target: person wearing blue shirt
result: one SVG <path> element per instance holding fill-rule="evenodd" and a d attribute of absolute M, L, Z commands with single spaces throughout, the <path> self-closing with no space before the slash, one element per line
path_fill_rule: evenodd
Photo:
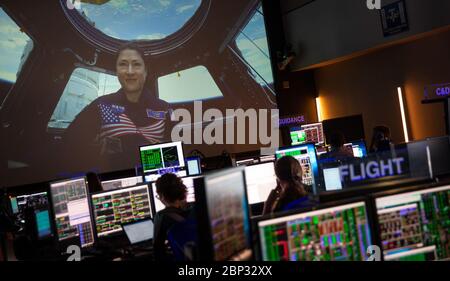
<path fill-rule="evenodd" d="M 298 160 L 291 156 L 284 156 L 276 161 L 275 166 L 275 172 L 277 179 L 277 187 L 271 191 L 264 205 L 263 215 L 283 211 L 302 208 L 306 208 L 314 206 L 316 203 L 310 194 L 308 193 L 307 188 L 302 182 L 302 168 Z"/>
<path fill-rule="evenodd" d="M 150 69 L 145 60 L 144 52 L 136 42 L 126 42 L 118 49 L 116 61 L 116 75 L 120 83 L 121 87 L 116 93 L 100 96 L 82 110 L 66 130 L 64 138 L 67 153 L 74 170 L 82 169 L 86 167 L 112 171 L 126 168 L 130 169 L 139 163 L 138 147 L 144 145 L 164 142 L 170 139 L 171 130 L 170 105 L 159 98 L 147 81 Z"/>
<path fill-rule="evenodd" d="M 165 209 L 158 211 L 154 218 L 154 239 L 153 237 L 155 260 L 160 261 L 172 261 L 176 258 L 172 255 L 172 250 L 167 242 L 169 232 L 172 227 L 185 221 L 193 217 L 193 208 L 188 204 L 186 199 L 187 193 L 187 189 L 180 178 L 176 174 L 168 173 L 161 176 L 156 182 L 156 190 L 157 196 L 161 202 L 165 205 Z"/>

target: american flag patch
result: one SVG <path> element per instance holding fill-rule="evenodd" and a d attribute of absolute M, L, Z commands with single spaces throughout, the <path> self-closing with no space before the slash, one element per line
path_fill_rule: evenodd
<path fill-rule="evenodd" d="M 137 134 L 143 136 L 147 140 L 152 143 L 157 143 L 162 141 L 164 133 L 164 127 L 165 123 L 163 119 L 159 121 L 146 127 L 137 127 L 131 119 L 124 113 L 119 113 L 114 110 L 111 105 L 103 104 L 99 104 L 102 122 L 102 131 L 99 138 L 112 137 L 119 137 L 127 135 L 132 135 Z"/>

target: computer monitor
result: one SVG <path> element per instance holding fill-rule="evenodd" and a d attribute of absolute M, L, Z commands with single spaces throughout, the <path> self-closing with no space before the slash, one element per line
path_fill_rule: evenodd
<path fill-rule="evenodd" d="M 430 153 L 431 163 L 433 174 L 433 176 L 439 176 L 446 175 L 450 174 L 450 141 L 449 136 L 440 136 L 442 137 L 428 138 L 427 143 L 429 147 Z"/>
<path fill-rule="evenodd" d="M 307 142 L 312 142 L 316 144 L 321 144 L 325 143 L 325 141 L 323 127 L 322 123 L 315 123 L 311 124 L 302 125 L 301 128 L 305 133 L 306 135 Z"/>
<path fill-rule="evenodd" d="M 323 145 L 317 146 L 317 144 L 315 148 L 316 150 L 316 156 L 319 157 L 319 156 L 328 152 L 328 147 Z"/>
<path fill-rule="evenodd" d="M 361 158 L 366 157 L 367 155 L 367 151 L 366 147 L 365 142 L 364 140 L 360 140 L 358 141 L 354 141 L 350 143 L 346 143 L 343 145 L 346 150 L 354 156 L 352 157 Z"/>
<path fill-rule="evenodd" d="M 83 176 L 82 178 L 73 179 L 50 183 L 50 189 L 55 223 L 59 242 L 79 237 L 81 247 L 93 246 L 94 242 L 94 237 L 93 226 L 91 216 L 91 210 L 89 205 L 87 184 L 86 180 Z"/>
<path fill-rule="evenodd" d="M 37 239 L 42 239 L 53 236 L 52 235 L 52 231 L 51 226 L 50 217 L 48 209 L 43 209 L 45 210 L 35 210 L 34 213 L 35 217 L 36 227 Z"/>
<path fill-rule="evenodd" d="M 251 258 L 252 252 L 251 248 L 252 242 L 252 238 L 250 226 L 249 213 L 245 182 L 245 170 L 242 166 L 237 168 L 229 169 L 207 175 L 203 178 L 199 178 L 194 181 L 195 186 L 196 208 L 198 231 L 199 250 L 201 259 L 218 261 L 231 260 L 239 260 Z"/>
<path fill-rule="evenodd" d="M 322 122 L 324 131 L 325 139 L 329 140 L 333 134 L 340 133 L 344 135 L 346 142 L 352 142 L 356 140 L 365 139 L 364 124 L 362 115 L 355 115 L 353 116 L 348 116 L 337 118 L 325 120 Z"/>
<path fill-rule="evenodd" d="M 17 195 L 10 195 L 9 198 L 12 213 L 15 215 L 23 214 L 24 209 L 30 207 L 34 209 L 44 210 L 49 208 L 48 199 L 48 195 L 46 191 L 44 192 L 40 192 L 32 193 Z"/>
<path fill-rule="evenodd" d="M 236 165 L 237 167 L 251 165 L 259 163 L 259 159 L 255 157 L 251 158 L 238 160 L 236 161 Z"/>
<path fill-rule="evenodd" d="M 263 155 L 259 157 L 259 161 L 260 163 L 267 162 L 274 162 L 276 159 L 275 155 Z"/>
<path fill-rule="evenodd" d="M 261 218 L 257 222 L 259 237 L 259 242 L 262 260 L 267 261 L 365 261 L 367 246 L 372 245 L 371 234 L 365 201 L 352 203 L 339 205 L 318 210 L 299 213 L 279 215 L 277 217 Z"/>
<path fill-rule="evenodd" d="M 187 167 L 187 174 L 190 176 L 200 175 L 202 173 L 201 166 L 201 161 L 200 157 L 189 157 L 186 159 Z"/>
<path fill-rule="evenodd" d="M 11 211 L 13 214 L 17 214 L 19 211 L 19 207 L 17 199 L 17 197 L 10 197 L 10 201 Z"/>
<path fill-rule="evenodd" d="M 450 186 L 438 187 L 399 193 L 392 195 L 379 195 L 375 199 L 379 229 L 379 234 L 381 242 L 384 260 L 407 261 L 432 260 L 448 260 L 450 257 L 450 226 L 449 222 L 450 216 Z"/>
<path fill-rule="evenodd" d="M 154 225 L 152 219 L 147 219 L 149 220 L 143 220 L 122 225 L 124 231 L 131 245 L 134 245 L 142 243 L 149 241 L 153 239 L 154 231 Z"/>
<path fill-rule="evenodd" d="M 247 189 L 248 201 L 249 204 L 254 204 L 261 203 L 266 201 L 271 191 L 277 186 L 276 177 L 274 169 L 274 162 L 267 162 L 259 164 L 247 166 L 245 168 L 245 176 Z"/>
<path fill-rule="evenodd" d="M 364 140 L 360 140 L 358 141 L 354 141 L 351 143 L 353 155 L 355 157 L 362 158 L 367 156 L 367 150 L 366 145 Z"/>
<path fill-rule="evenodd" d="M 50 237 L 53 237 L 54 233 L 51 222 L 49 198 L 48 197 L 48 182 L 44 183 L 40 183 L 10 188 L 6 190 L 6 193 L 9 204 L 9 210 L 18 224 L 28 230 L 26 232 L 32 240 L 43 240 Z"/>
<path fill-rule="evenodd" d="M 340 172 L 339 167 L 331 167 L 329 168 L 325 168 L 322 170 L 324 179 L 325 191 L 330 191 L 341 190 L 343 187 L 341 180 Z"/>
<path fill-rule="evenodd" d="M 131 177 L 116 179 L 115 180 L 103 181 L 101 183 L 103 190 L 106 191 L 118 189 L 125 187 L 128 187 L 138 185 L 138 184 L 143 182 L 142 176 L 137 176 L 135 177 Z"/>
<path fill-rule="evenodd" d="M 185 177 L 181 178 L 183 182 L 187 189 L 187 198 L 186 198 L 188 203 L 192 203 L 195 202 L 194 183 L 194 179 L 202 177 L 200 176 L 194 176 L 192 177 Z M 156 183 L 154 182 L 151 184 L 152 188 L 152 196 L 153 210 L 155 213 L 165 209 L 165 205 L 161 202 L 157 196 L 156 187 Z"/>
<path fill-rule="evenodd" d="M 291 145 L 296 145 L 303 144 L 307 142 L 307 135 L 305 131 L 305 130 L 297 128 L 293 129 L 291 129 L 290 133 L 291 141 Z"/>
<path fill-rule="evenodd" d="M 297 145 L 307 143 L 324 144 L 324 136 L 322 123 L 315 123 L 313 124 L 302 125 L 301 127 L 294 127 L 290 128 L 291 145 Z"/>
<path fill-rule="evenodd" d="M 119 234 L 123 231 L 122 224 L 152 218 L 153 216 L 151 209 L 150 196 L 148 186 L 146 185 L 142 185 L 115 190 L 102 192 L 91 195 L 91 198 L 95 223 L 96 227 L 97 237 L 101 238 L 115 234 Z"/>
<path fill-rule="evenodd" d="M 140 155 L 144 178 L 145 182 L 151 182 L 156 180 L 161 175 L 168 172 L 175 173 L 180 176 L 186 176 L 187 174 L 183 152 L 182 142 L 174 142 L 150 145 L 140 147 Z"/>
<path fill-rule="evenodd" d="M 302 168 L 303 176 L 303 183 L 307 185 L 313 186 L 314 191 L 316 188 L 316 182 L 319 174 L 317 161 L 315 149 L 315 145 L 311 143 L 307 144 L 282 148 L 281 148 L 276 151 L 276 158 L 278 159 L 284 156 L 291 156 L 295 158 L 299 161 Z"/>
<path fill-rule="evenodd" d="M 432 171 L 429 166 L 429 158 L 428 152 L 429 148 L 426 140 L 420 140 L 418 141 L 409 142 L 405 144 L 396 145 L 396 150 L 404 150 L 406 146 L 408 156 L 410 173 L 412 178 L 416 177 L 420 177 L 431 176 Z"/>

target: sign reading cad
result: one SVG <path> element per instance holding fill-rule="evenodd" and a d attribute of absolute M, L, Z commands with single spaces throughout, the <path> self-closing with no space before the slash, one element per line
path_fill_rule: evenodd
<path fill-rule="evenodd" d="M 402 156 L 392 158 L 366 158 L 356 161 L 352 163 L 347 163 L 339 167 L 341 179 L 341 182 L 348 186 L 359 184 L 359 186 L 362 182 L 370 180 L 393 176 L 406 175 L 409 173 L 409 168 L 407 159 Z"/>
<path fill-rule="evenodd" d="M 450 84 L 448 83 L 444 83 L 446 84 L 441 84 L 429 85 L 425 87 L 424 98 L 425 101 L 436 100 L 444 100 L 450 97 Z"/>
<path fill-rule="evenodd" d="M 450 87 L 444 87 L 440 88 L 437 88 L 436 91 L 436 95 L 439 96 L 449 96 L 450 94 Z"/>

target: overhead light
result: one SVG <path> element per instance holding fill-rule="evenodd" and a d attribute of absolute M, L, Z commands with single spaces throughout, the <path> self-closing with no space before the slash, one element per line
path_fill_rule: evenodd
<path fill-rule="evenodd" d="M 407 124 L 406 119 L 405 108 L 404 103 L 403 92 L 401 87 L 399 87 L 397 88 L 398 92 L 398 96 L 400 107 L 402 121 L 404 137 L 405 142 L 409 142 L 409 137 Z"/>
<path fill-rule="evenodd" d="M 323 118 L 322 120 L 322 113 L 321 108 L 320 99 L 318 96 L 315 100 L 316 104 L 316 108 L 317 114 L 318 122 L 322 122 Z"/>

